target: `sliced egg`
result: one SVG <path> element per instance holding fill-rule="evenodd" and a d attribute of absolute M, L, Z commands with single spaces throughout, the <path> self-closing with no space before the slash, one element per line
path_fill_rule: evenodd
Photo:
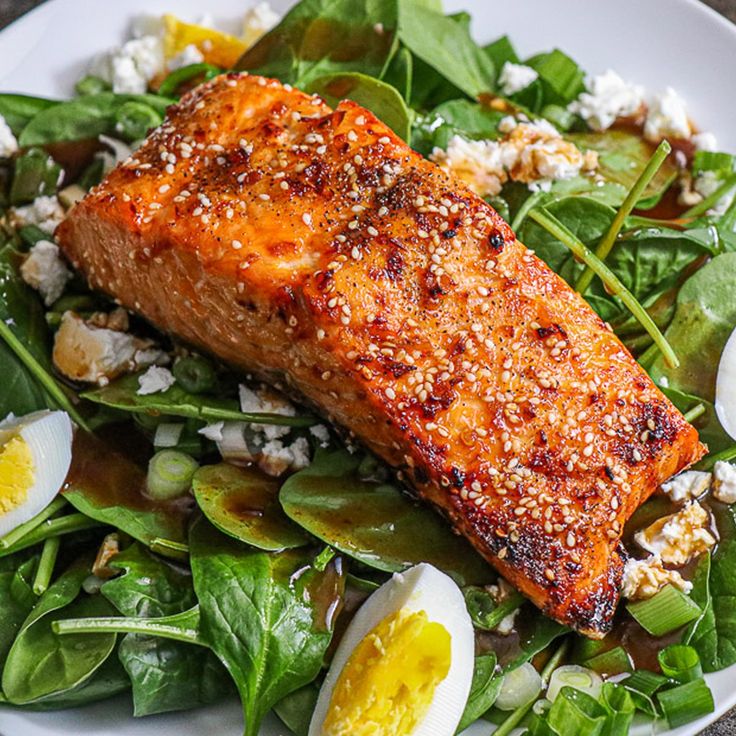
<path fill-rule="evenodd" d="M 717 416 L 723 428 L 732 439 L 736 439 L 736 330 L 734 330 L 728 340 L 721 355 L 717 374 L 715 406 Z"/>
<path fill-rule="evenodd" d="M 356 614 L 339 645 L 320 693 L 309 729 L 309 736 L 453 736 L 461 719 L 471 687 L 474 663 L 474 632 L 462 593 L 452 579 L 429 564 L 420 564 L 403 573 L 395 575 L 366 601 Z"/>
<path fill-rule="evenodd" d="M 3 536 L 39 513 L 52 501 L 61 488 L 71 464 L 72 426 L 69 416 L 62 411 L 41 411 L 18 418 L 11 415 L 0 423 L 0 536 Z"/>

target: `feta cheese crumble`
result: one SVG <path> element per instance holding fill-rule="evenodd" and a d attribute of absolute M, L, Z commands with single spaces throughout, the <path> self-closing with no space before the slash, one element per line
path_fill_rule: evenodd
<path fill-rule="evenodd" d="M 167 65 L 169 71 L 173 71 L 193 64 L 197 64 L 203 62 L 205 58 L 204 55 L 195 44 L 188 44 L 181 52 L 170 59 Z"/>
<path fill-rule="evenodd" d="M 114 92 L 118 94 L 144 94 L 153 78 L 165 71 L 163 42 L 158 35 L 147 35 L 127 41 L 123 46 L 100 57 L 93 63 L 90 72 L 111 84 Z"/>
<path fill-rule="evenodd" d="M 318 441 L 320 447 L 325 448 L 329 446 L 330 442 L 330 436 L 328 428 L 322 424 L 311 426 L 309 429 L 310 434 Z"/>
<path fill-rule="evenodd" d="M 153 365 L 149 369 L 138 378 L 139 387 L 136 393 L 139 395 L 149 395 L 166 391 L 174 385 L 175 379 L 171 371 L 167 368 Z"/>
<path fill-rule="evenodd" d="M 686 103 L 672 87 L 668 87 L 664 93 L 655 95 L 649 102 L 649 107 L 644 127 L 644 137 L 653 142 L 658 142 L 664 138 L 689 139 L 692 133 L 690 122 L 687 114 Z"/>
<path fill-rule="evenodd" d="M 285 398 L 272 389 L 264 387 L 256 391 L 242 384 L 239 387 L 239 395 L 241 411 L 245 413 L 266 413 L 287 416 L 296 416 L 296 408 Z M 288 426 L 255 423 L 251 425 L 257 432 L 262 433 L 266 440 L 275 440 L 288 434 L 292 429 Z"/>
<path fill-rule="evenodd" d="M 471 141 L 456 135 L 450 141 L 446 151 L 436 147 L 429 157 L 444 169 L 460 178 L 477 194 L 484 197 L 497 195 L 508 179 L 537 186 L 541 183 L 572 178 L 581 172 L 596 169 L 598 156 L 593 152 L 583 153 L 573 144 L 565 140 L 549 121 L 541 120 L 533 122 L 521 122 L 512 127 L 507 124 L 508 133 L 498 141 L 485 140 Z"/>
<path fill-rule="evenodd" d="M 714 152 L 718 150 L 718 144 L 716 136 L 712 133 L 708 132 L 702 132 L 693 135 L 691 139 L 692 142 L 695 146 L 696 150 Z"/>
<path fill-rule="evenodd" d="M 692 583 L 684 579 L 678 571 L 664 568 L 662 559 L 657 555 L 653 555 L 644 560 L 629 559 L 626 563 L 623 576 L 622 596 L 632 600 L 652 598 L 664 585 L 671 584 L 685 593 L 689 593 L 692 589 Z"/>
<path fill-rule="evenodd" d="M 727 504 L 731 504 L 736 503 L 736 465 L 727 462 L 717 461 L 714 467 L 714 488 L 713 495 L 717 500 Z"/>
<path fill-rule="evenodd" d="M 277 25 L 280 20 L 280 15 L 273 9 L 269 3 L 264 1 L 257 4 L 246 12 L 243 23 L 242 39 L 249 48 L 255 44 L 260 38 Z"/>
<path fill-rule="evenodd" d="M 679 474 L 661 485 L 662 491 L 668 495 L 672 501 L 677 502 L 690 500 L 698 497 L 707 491 L 711 483 L 711 474 L 703 471 L 686 471 Z"/>
<path fill-rule="evenodd" d="M 710 524 L 710 514 L 696 501 L 691 501 L 679 512 L 663 517 L 645 529 L 636 533 L 635 540 L 643 549 L 660 557 L 665 564 L 682 565 L 694 557 L 710 549 L 717 543 L 708 528 Z"/>
<path fill-rule="evenodd" d="M 498 79 L 501 91 L 506 97 L 524 89 L 534 82 L 539 76 L 536 70 L 526 65 L 506 62 L 503 66 Z"/>
<path fill-rule="evenodd" d="M 46 240 L 40 240 L 30 250 L 20 269 L 21 275 L 25 282 L 40 293 L 46 306 L 53 304 L 63 293 L 67 283 L 72 278 L 72 274 L 61 257 L 59 247 L 53 242 Z"/>
<path fill-rule="evenodd" d="M 51 236 L 66 214 L 63 208 L 56 196 L 39 196 L 31 204 L 11 209 L 11 222 L 17 228 L 29 225 L 34 225 Z"/>
<path fill-rule="evenodd" d="M 581 116 L 592 129 L 600 131 L 606 130 L 614 123 L 617 118 L 635 115 L 641 109 L 644 99 L 644 91 L 643 87 L 625 82 L 614 70 L 609 70 L 602 74 L 592 77 L 587 80 L 588 91 L 581 93 L 577 99 L 568 106 L 569 110 Z"/>
<path fill-rule="evenodd" d="M 18 143 L 10 127 L 3 116 L 0 114 L 0 158 L 7 158 L 13 155 L 18 149 Z"/>

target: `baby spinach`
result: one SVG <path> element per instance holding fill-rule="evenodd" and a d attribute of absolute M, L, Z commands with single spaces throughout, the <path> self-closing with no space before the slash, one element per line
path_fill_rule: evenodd
<path fill-rule="evenodd" d="M 193 490 L 199 507 L 212 524 L 225 533 L 257 548 L 269 551 L 275 551 L 302 546 L 309 543 L 309 536 L 291 521 L 282 510 L 278 496 L 278 481 L 254 467 L 242 468 L 223 463 L 201 467 L 194 475 Z"/>
<path fill-rule="evenodd" d="M 4 342 L 0 341 L 0 373 L 3 377 L 4 390 L 0 396 L 0 415 L 4 417 L 11 413 L 21 416 L 46 407 L 47 403 L 42 390 L 27 370 L 23 364 Z"/>
<path fill-rule="evenodd" d="M 309 727 L 316 705 L 319 694 L 319 689 L 313 682 L 286 696 L 274 705 L 273 710 L 285 725 L 293 732 L 294 736 L 308 736 Z"/>
<path fill-rule="evenodd" d="M 721 353 L 727 339 L 736 325 L 736 301 L 733 297 L 733 286 L 736 281 L 736 253 L 727 253 L 718 256 L 700 269 L 684 283 L 678 295 L 675 315 L 665 334 L 680 359 L 680 367 L 669 369 L 661 357 L 657 358 L 650 371 L 654 380 L 677 390 L 703 397 L 712 403 L 714 397 L 716 376 Z"/>
<path fill-rule="evenodd" d="M 543 91 L 543 104 L 557 104 L 565 106 L 574 100 L 585 88 L 583 71 L 572 59 L 559 49 L 555 49 L 549 52 L 536 55 L 524 62 L 538 73 L 538 80 Z"/>
<path fill-rule="evenodd" d="M 166 391 L 145 395 L 138 394 L 140 374 L 132 374 L 119 379 L 102 388 L 84 392 L 80 396 L 90 401 L 123 411 L 140 414 L 175 416 L 211 421 L 238 421 L 299 427 L 310 426 L 317 420 L 307 416 L 289 416 L 265 413 L 245 413 L 240 411 L 237 399 L 224 398 L 186 392 L 180 385 L 175 384 Z"/>
<path fill-rule="evenodd" d="M 379 79 L 396 49 L 397 0 L 377 0 L 367 3 L 362 0 L 304 0 L 295 5 L 284 17 L 280 23 L 244 54 L 235 68 L 278 78 L 282 81 L 303 87 L 318 77 L 337 72 L 359 72 Z"/>
<path fill-rule="evenodd" d="M 79 511 L 93 519 L 116 527 L 149 547 L 157 537 L 183 543 L 187 539 L 185 531 L 189 510 L 183 501 L 157 502 L 144 495 L 146 475 L 144 470 L 123 455 L 114 451 L 90 434 L 79 431 L 75 436 L 71 468 L 63 492 L 64 497 Z"/>
<path fill-rule="evenodd" d="M 492 61 L 499 74 L 505 63 L 509 62 L 517 64 L 522 63 L 513 45 L 508 36 L 504 35 L 493 42 L 483 47 L 483 51 Z"/>
<path fill-rule="evenodd" d="M 311 82 L 306 91 L 319 94 L 329 105 L 336 107 L 340 100 L 349 99 L 368 109 L 405 141 L 409 141 L 411 128 L 411 114 L 400 93 L 392 86 L 372 77 L 356 72 L 341 72 L 320 77 Z"/>
<path fill-rule="evenodd" d="M 299 550 L 271 553 L 255 550 L 221 534 L 203 518 L 193 524 L 190 541 L 192 573 L 201 611 L 200 635 L 227 667 L 240 692 L 245 719 L 245 736 L 257 736 L 262 719 L 269 709 L 285 696 L 312 681 L 320 670 L 325 653 L 332 637 L 333 612 L 343 595 L 344 580 L 339 561 L 332 562 L 323 573 L 310 567 L 311 555 Z"/>
<path fill-rule="evenodd" d="M 120 643 L 118 656 L 130 679 L 135 713 L 136 717 L 197 707 L 219 700 L 230 692 L 232 687 L 229 677 L 215 656 L 204 648 L 164 638 L 127 634 Z M 122 570 L 123 574 L 105 583 L 100 591 L 123 616 L 153 618 L 182 613 L 197 605 L 190 572 L 168 564 L 155 556 L 139 545 L 135 544 L 114 557 L 110 564 L 112 568 Z"/>
<path fill-rule="evenodd" d="M 36 602 L 36 597 L 32 590 L 33 576 L 38 560 L 35 556 L 29 559 L 25 559 L 19 554 L 3 559 L 5 569 L 0 572 L 0 670 L 20 629 Z"/>
<path fill-rule="evenodd" d="M 682 413 L 687 413 L 699 405 L 704 406 L 705 412 L 691 422 L 698 431 L 700 440 L 709 446 L 709 453 L 716 453 L 733 446 L 733 441 L 724 431 L 716 414 L 714 404 L 703 398 L 665 387 L 659 386 L 662 391 Z"/>
<path fill-rule="evenodd" d="M 19 143 L 22 147 L 65 141 L 71 141 L 95 138 L 103 134 L 114 134 L 119 112 L 124 105 L 131 102 L 139 103 L 151 111 L 150 123 L 161 124 L 167 107 L 175 101 L 156 95 L 120 95 L 108 92 L 84 96 L 54 105 L 38 112 L 25 127 L 19 137 Z"/>
<path fill-rule="evenodd" d="M 492 707 L 500 691 L 504 679 L 496 669 L 497 659 L 494 653 L 478 655 L 475 659 L 473 676 L 471 688 L 466 706 L 457 730 L 459 732 L 463 730 L 478 719 Z"/>
<path fill-rule="evenodd" d="M 0 95 L 0 114 L 5 120 L 16 137 L 20 136 L 24 128 L 36 115 L 47 109 L 60 105 L 59 101 L 24 95 L 7 93 Z"/>
<path fill-rule="evenodd" d="M 280 491 L 280 500 L 287 515 L 305 529 L 328 544 L 371 567 L 388 572 L 400 571 L 420 562 L 428 562 L 451 575 L 461 584 L 486 583 L 494 577 L 488 564 L 432 510 L 411 500 L 392 484 L 360 478 L 358 470 L 363 456 L 350 454 L 344 450 L 329 451 L 319 450 L 311 465 L 287 479 Z"/>
<path fill-rule="evenodd" d="M 24 623 L 8 654 L 2 677 L 2 692 L 12 704 L 28 704 L 71 691 L 81 686 L 92 677 L 114 651 L 116 640 L 115 634 L 82 635 L 63 637 L 53 633 L 52 623 L 57 620 L 82 616 L 108 616 L 114 613 L 112 606 L 101 596 L 80 595 L 82 582 L 89 574 L 89 567 L 80 561 L 53 583 L 37 603 Z"/>

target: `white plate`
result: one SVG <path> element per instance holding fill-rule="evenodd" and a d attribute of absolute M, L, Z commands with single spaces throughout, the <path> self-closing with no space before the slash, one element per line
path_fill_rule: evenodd
<path fill-rule="evenodd" d="M 445 0 L 447 10 L 469 10 L 473 17 L 473 30 L 478 41 L 487 42 L 507 32 L 523 55 L 559 46 L 593 74 L 613 67 L 626 79 L 658 91 L 672 84 L 690 104 L 690 113 L 701 129 L 715 132 L 724 150 L 736 151 L 736 101 L 732 76 L 736 67 L 736 27 L 695 0 L 520 0 L 493 3 L 488 0 Z M 51 0 L 0 33 L 0 90 L 54 96 L 68 96 L 92 56 L 123 40 L 135 15 L 171 12 L 194 20 L 205 10 L 219 22 L 238 23 L 249 0 L 145 0 Z M 184 713 L 132 720 L 128 698 L 120 698 L 81 710 L 48 714 L 31 714 L 0 711 L 0 736 L 58 736 L 65 733 L 80 736 L 240 736 L 242 718 L 236 702 Z M 715 714 L 671 732 L 671 736 L 691 736 L 736 704 L 735 667 L 707 677 L 717 703 Z M 274 718 L 263 725 L 262 736 L 289 736 L 285 728 Z M 488 724 L 478 724 L 467 731 L 466 736 L 488 734 Z M 273 6 L 280 11 L 292 4 L 286 0 L 274 0 Z"/>

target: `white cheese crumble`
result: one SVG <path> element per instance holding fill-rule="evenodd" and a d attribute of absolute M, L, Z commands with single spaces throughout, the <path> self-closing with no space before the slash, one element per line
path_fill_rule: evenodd
<path fill-rule="evenodd" d="M 20 269 L 23 280 L 40 293 L 46 306 L 53 304 L 63 293 L 67 283 L 72 278 L 72 274 L 61 257 L 59 247 L 53 242 L 46 240 L 40 240 L 30 250 Z"/>
<path fill-rule="evenodd" d="M 128 372 L 146 367 L 150 364 L 164 362 L 168 357 L 161 351 L 153 348 L 152 341 L 142 339 L 125 332 L 89 324 L 76 314 L 69 311 L 62 316 L 61 325 L 55 336 L 53 352 L 53 361 L 59 371 L 65 376 L 73 380 L 105 385 L 112 379 Z"/>
<path fill-rule="evenodd" d="M 657 142 L 664 138 L 689 139 L 692 133 L 691 125 L 687 114 L 686 103 L 672 87 L 668 87 L 664 93 L 655 95 L 649 102 L 649 107 L 644 127 L 644 135 L 649 141 Z"/>
<path fill-rule="evenodd" d="M 501 70 L 498 80 L 502 93 L 507 96 L 514 94 L 524 89 L 534 82 L 539 76 L 537 71 L 530 67 L 522 64 L 517 64 L 510 62 L 505 62 Z"/>
<path fill-rule="evenodd" d="M 668 495 L 672 501 L 677 502 L 685 501 L 696 498 L 700 496 L 707 491 L 711 483 L 711 474 L 703 471 L 686 471 L 679 474 L 661 485 L 662 491 Z"/>
<path fill-rule="evenodd" d="M 714 152 L 718 150 L 718 142 L 716 136 L 710 132 L 702 132 L 693 135 L 691 140 L 697 150 L 704 151 Z"/>
<path fill-rule="evenodd" d="M 241 411 L 245 413 L 267 413 L 285 416 L 296 416 L 296 409 L 288 400 L 271 389 L 263 388 L 255 391 L 242 384 L 239 387 L 239 394 Z M 262 433 L 266 440 L 275 440 L 288 434 L 292 429 L 288 426 L 255 423 L 251 425 L 257 432 Z"/>
<path fill-rule="evenodd" d="M 260 38 L 277 25 L 280 20 L 280 15 L 273 9 L 269 3 L 264 1 L 259 3 L 247 11 L 244 17 L 242 35 L 242 39 L 248 48 L 255 44 Z"/>
<path fill-rule="evenodd" d="M 512 180 L 544 188 L 546 182 L 572 178 L 584 170 L 593 170 L 597 165 L 597 155 L 593 152 L 583 153 L 573 144 L 565 140 L 561 135 L 548 121 L 541 120 L 533 122 L 521 122 L 512 127 L 507 124 L 508 133 L 500 140 L 470 141 L 456 135 L 450 141 L 446 151 L 436 147 L 430 157 L 444 169 L 460 178 L 477 194 L 484 197 L 497 195 L 506 181 Z"/>
<path fill-rule="evenodd" d="M 723 184 L 723 180 L 714 171 L 708 170 L 700 173 L 695 179 L 693 183 L 693 189 L 701 197 L 701 201 L 712 194 Z M 720 215 L 724 214 L 734 200 L 735 193 L 732 191 L 722 197 L 708 210 L 707 214 L 712 215 Z"/>
<path fill-rule="evenodd" d="M 171 371 L 167 368 L 153 365 L 149 369 L 138 378 L 139 387 L 136 393 L 139 395 L 147 395 L 164 392 L 174 385 L 175 379 Z"/>
<path fill-rule="evenodd" d="M 64 210 L 56 196 L 39 196 L 32 203 L 26 206 L 13 208 L 11 212 L 11 218 L 15 227 L 22 227 L 28 225 L 34 225 L 46 233 L 51 235 L 64 218 L 65 214 Z"/>
<path fill-rule="evenodd" d="M 307 467 L 310 461 L 309 444 L 306 438 L 300 437 L 290 444 L 286 445 L 279 440 L 271 440 L 261 448 L 258 466 L 268 474 L 274 476 L 279 476 L 287 470 L 298 470 Z"/>
<path fill-rule="evenodd" d="M 0 114 L 0 158 L 7 158 L 13 155 L 18 149 L 18 143 L 10 127 L 3 116 Z"/>
<path fill-rule="evenodd" d="M 664 563 L 674 565 L 683 565 L 691 559 L 713 547 L 717 543 L 708 528 L 710 524 L 710 514 L 696 501 L 691 501 L 679 512 L 663 517 L 645 529 L 636 533 L 635 540 L 642 548 L 655 555 L 659 555 Z"/>
<path fill-rule="evenodd" d="M 319 442 L 320 447 L 325 448 L 329 446 L 330 442 L 330 436 L 328 428 L 322 424 L 311 426 L 309 429 L 310 434 Z"/>
<path fill-rule="evenodd" d="M 123 46 L 97 58 L 89 71 L 110 83 L 115 93 L 122 94 L 143 94 L 147 91 L 150 81 L 165 70 L 163 43 L 158 35 L 147 35 L 127 41 Z"/>
<path fill-rule="evenodd" d="M 622 596 L 633 600 L 652 598 L 664 585 L 671 584 L 685 593 L 689 593 L 692 589 L 692 583 L 684 579 L 678 571 L 664 568 L 662 559 L 657 555 L 653 555 L 644 560 L 629 559 L 624 567 Z"/>
<path fill-rule="evenodd" d="M 204 55 L 195 44 L 188 44 L 181 52 L 170 59 L 167 65 L 170 72 L 193 64 L 197 64 L 203 62 L 205 58 Z"/>
<path fill-rule="evenodd" d="M 617 118 L 629 116 L 636 114 L 642 106 L 644 98 L 644 91 L 643 87 L 625 82 L 616 72 L 609 70 L 602 74 L 592 77 L 587 80 L 588 91 L 581 93 L 577 99 L 568 106 L 569 110 L 581 116 L 592 129 L 600 131 L 606 130 L 614 123 Z"/>
<path fill-rule="evenodd" d="M 714 467 L 714 489 L 713 494 L 716 499 L 724 503 L 731 504 L 736 503 L 736 465 L 727 462 L 717 461 Z"/>

